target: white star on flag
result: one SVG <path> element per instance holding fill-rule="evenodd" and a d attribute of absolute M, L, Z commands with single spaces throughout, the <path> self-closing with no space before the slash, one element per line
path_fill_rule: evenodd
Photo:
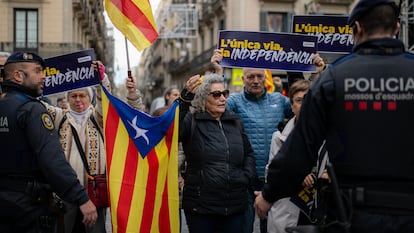
<path fill-rule="evenodd" d="M 137 116 L 135 116 L 132 121 L 133 122 L 128 121 L 128 122 L 132 128 L 136 131 L 136 134 L 134 138 L 135 139 L 140 138 L 138 137 L 143 137 L 143 138 L 146 142 L 148 146 L 149 144 L 149 140 L 146 134 L 144 134 L 148 132 L 148 130 L 144 129 L 141 128 L 136 125 L 137 120 Z"/>

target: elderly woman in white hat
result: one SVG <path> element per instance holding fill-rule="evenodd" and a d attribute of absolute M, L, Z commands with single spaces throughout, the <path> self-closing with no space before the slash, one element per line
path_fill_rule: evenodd
<path fill-rule="evenodd" d="M 65 153 L 67 160 L 76 172 L 81 184 L 87 187 L 89 176 L 104 174 L 106 173 L 106 155 L 103 134 L 103 124 L 101 100 L 101 86 L 94 88 L 90 87 L 68 91 L 66 95 L 69 107 L 66 111 L 58 107 L 47 105 L 48 110 L 54 118 L 54 124 L 58 131 L 62 147 Z M 78 232 L 99 233 L 111 232 L 110 229 L 105 229 L 105 224 L 106 208 L 101 208 L 97 207 L 98 215 L 98 220 L 94 226 L 83 229 L 84 225 L 79 221 L 79 211 L 77 205 L 70 203 L 65 203 L 66 211 L 64 218 L 65 233 Z M 127 101 L 131 106 L 137 106 L 142 102 L 140 92 L 135 88 L 128 88 Z M 104 66 L 99 62 L 93 62 L 94 67 L 99 70 L 101 77 L 104 77 L 102 82 L 110 92 L 109 80 L 104 72 Z M 86 167 L 81 157 L 85 157 L 87 162 Z M 96 100 L 95 105 L 91 104 Z"/>

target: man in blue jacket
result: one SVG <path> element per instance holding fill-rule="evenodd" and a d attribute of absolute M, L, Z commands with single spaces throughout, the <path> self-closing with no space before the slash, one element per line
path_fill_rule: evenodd
<path fill-rule="evenodd" d="M 288 98 L 278 92 L 268 93 L 265 86 L 265 75 L 263 69 L 256 69 L 244 68 L 242 78 L 244 85 L 244 91 L 239 93 L 235 93 L 229 96 L 227 100 L 227 108 L 235 112 L 241 119 L 243 126 L 253 148 L 256 161 L 256 171 L 258 178 L 255 184 L 252 184 L 252 193 L 250 194 L 248 212 L 246 218 L 246 223 L 245 232 L 253 233 L 253 225 L 255 213 L 253 208 L 254 190 L 260 190 L 264 183 L 264 172 L 268 159 L 270 146 L 272 135 L 277 129 L 278 125 L 286 118 L 290 118 L 292 114 L 291 106 Z M 266 232 L 266 223 L 263 219 L 260 224 L 261 232 Z"/>

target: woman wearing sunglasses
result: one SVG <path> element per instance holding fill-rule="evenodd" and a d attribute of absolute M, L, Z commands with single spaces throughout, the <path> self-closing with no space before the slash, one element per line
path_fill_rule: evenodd
<path fill-rule="evenodd" d="M 186 88 L 181 92 L 180 117 L 180 137 L 186 157 L 187 165 L 187 170 L 185 174 L 185 183 L 182 203 L 190 233 L 214 233 L 218 232 L 229 233 L 242 232 L 244 213 L 247 206 L 247 197 L 248 185 L 255 175 L 255 162 L 252 148 L 236 114 L 226 109 L 226 103 L 229 91 L 225 89 L 222 77 L 216 74 L 209 74 L 202 80 L 199 75 L 191 77 L 186 84 Z"/>

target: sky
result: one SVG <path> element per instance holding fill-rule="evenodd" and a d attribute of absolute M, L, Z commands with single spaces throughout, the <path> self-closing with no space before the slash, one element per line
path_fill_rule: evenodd
<path fill-rule="evenodd" d="M 126 51 L 125 38 L 119 30 L 113 26 L 108 17 L 106 17 L 108 24 L 113 28 L 113 32 L 115 43 L 115 57 L 114 62 L 115 60 L 114 68 L 115 74 L 115 78 L 114 80 L 116 85 L 122 85 L 127 75 L 127 71 L 128 67 L 127 62 L 127 55 Z M 140 59 L 141 54 L 128 40 L 128 47 L 130 64 L 131 68 L 137 65 Z M 149 0 L 153 11 L 154 16 L 155 18 L 155 11 L 159 4 L 160 0 Z"/>

